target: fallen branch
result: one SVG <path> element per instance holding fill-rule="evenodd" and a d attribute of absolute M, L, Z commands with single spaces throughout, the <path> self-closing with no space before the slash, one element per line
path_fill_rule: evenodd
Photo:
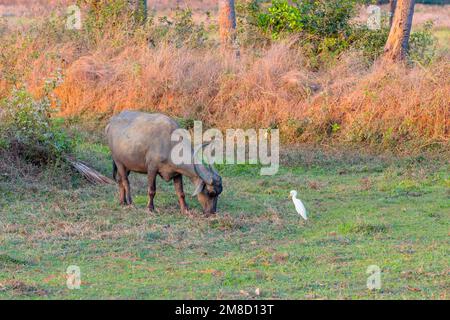
<path fill-rule="evenodd" d="M 89 166 L 82 162 L 68 156 L 65 157 L 66 161 L 72 165 L 77 171 L 91 183 L 94 184 L 115 184 L 117 183 L 113 180 L 103 175 L 94 169 L 89 167 Z"/>

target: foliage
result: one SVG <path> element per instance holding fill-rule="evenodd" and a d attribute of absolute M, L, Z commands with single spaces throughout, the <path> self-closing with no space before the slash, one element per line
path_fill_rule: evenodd
<path fill-rule="evenodd" d="M 273 39 L 279 39 L 294 34 L 300 37 L 300 42 L 311 60 L 313 65 L 320 65 L 321 60 L 326 61 L 335 57 L 350 47 L 353 31 L 351 20 L 356 14 L 356 8 L 357 0 L 346 0 L 342 1 L 336 0 L 327 1 L 323 0 L 316 1 L 310 0 L 303 1 L 297 0 L 290 2 L 286 0 L 273 0 L 271 4 L 265 12 L 261 12 L 258 16 L 258 25 L 265 33 L 270 34 Z"/>
<path fill-rule="evenodd" d="M 256 23 L 261 30 L 270 35 L 274 40 L 293 34 L 297 35 L 304 41 L 299 41 L 312 60 L 316 64 L 337 56 L 344 51 L 352 47 L 361 50 L 369 60 L 373 61 L 382 54 L 390 30 L 387 15 L 382 15 L 381 30 L 371 30 L 364 24 L 350 22 L 357 14 L 357 4 L 372 2 L 361 0 L 347 0 L 343 1 L 333 0 L 329 1 L 297 0 L 292 1 L 282 0 L 273 0 L 271 4 L 266 11 L 262 11 L 258 6 L 253 5 L 252 17 L 256 17 Z M 420 64 L 430 64 L 436 53 L 436 41 L 432 35 L 433 23 L 427 22 L 422 30 L 411 33 L 409 57 Z"/>
<path fill-rule="evenodd" d="M 115 40 L 115 46 L 130 40 L 139 33 L 145 26 L 146 9 L 141 5 L 137 9 L 131 5 L 128 0 L 78 0 L 78 4 L 84 9 L 85 13 L 83 16 L 83 32 L 76 31 L 75 33 L 80 35 L 92 45 L 96 45 L 104 39 L 111 38 Z"/>
<path fill-rule="evenodd" d="M 366 25 L 355 26 L 349 41 L 351 42 L 353 47 L 362 51 L 364 55 L 371 61 L 373 61 L 382 55 L 384 51 L 384 47 L 386 43 L 389 33 L 389 27 L 385 22 L 379 30 L 370 30 Z"/>
<path fill-rule="evenodd" d="M 80 2 L 86 7 L 87 12 L 86 17 L 83 23 L 84 34 L 90 42 L 96 44 L 109 38 L 113 41 L 113 45 L 117 47 L 128 44 L 132 41 L 140 42 L 145 41 L 152 46 L 156 46 L 162 42 L 168 42 L 177 46 L 199 47 L 204 45 L 207 38 L 207 33 L 204 27 L 203 23 L 197 24 L 193 19 L 192 12 L 189 8 L 183 9 L 176 8 L 172 19 L 166 16 L 158 17 L 152 14 L 148 14 L 141 4 L 138 10 L 129 4 L 128 0 L 99 1 L 85 0 Z"/>
<path fill-rule="evenodd" d="M 415 62 L 420 64 L 427 65 L 431 63 L 436 54 L 436 40 L 432 33 L 433 26 L 433 22 L 430 21 L 425 23 L 424 27 L 420 30 L 411 33 L 408 54 L 410 59 Z"/>
<path fill-rule="evenodd" d="M 177 9 L 173 18 L 172 19 L 166 16 L 160 17 L 157 22 L 153 22 L 152 18 L 152 26 L 150 33 L 152 40 L 154 46 L 159 42 L 163 41 L 174 45 L 179 48 L 183 46 L 186 46 L 190 48 L 195 48 L 204 46 L 208 38 L 208 35 L 203 24 L 204 23 L 198 24 L 193 20 L 192 14 L 192 10 L 188 9 L 180 10 L 182 9 Z"/>
<path fill-rule="evenodd" d="M 65 153 L 69 152 L 73 148 L 73 144 L 66 134 L 61 128 L 61 124 L 50 120 L 51 106 L 50 98 L 45 97 L 40 100 L 34 100 L 32 96 L 24 89 L 13 90 L 11 97 L 2 100 L 0 104 L 1 117 L 2 121 L 0 125 L 0 148 L 8 150 L 21 156 L 30 161 L 40 163 L 59 158 Z"/>
<path fill-rule="evenodd" d="M 237 29 L 238 39 L 241 45 L 248 47 L 263 47 L 270 44 L 270 36 L 266 33 L 261 30 L 260 26 L 260 22 L 262 10 L 258 0 L 251 0 L 249 1 L 240 1 L 236 2 L 236 7 Z"/>
<path fill-rule="evenodd" d="M 286 0 L 273 0 L 271 6 L 268 8 L 266 13 L 261 13 L 259 17 L 259 24 L 262 28 L 271 33 L 274 39 L 285 33 L 302 32 L 322 38 L 334 37 L 347 34 L 350 30 L 350 20 L 355 14 L 356 0 L 346 0 L 342 1 L 334 0 L 329 1 L 321 0 L 317 1 L 309 0 L 305 1 L 295 0 L 291 3 Z"/>

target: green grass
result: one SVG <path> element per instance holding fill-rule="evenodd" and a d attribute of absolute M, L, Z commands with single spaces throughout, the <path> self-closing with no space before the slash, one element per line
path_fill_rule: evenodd
<path fill-rule="evenodd" d="M 450 50 L 450 29 L 448 28 L 436 28 L 433 32 L 433 34 L 437 39 L 439 47 L 442 50 Z"/>
<path fill-rule="evenodd" d="M 419 157 L 397 160 L 343 153 L 331 155 L 320 150 L 285 153 L 279 174 L 273 177 L 258 176 L 259 168 L 252 166 L 220 166 L 224 181 L 224 192 L 219 201 L 220 215 L 209 219 L 201 217 L 196 199 L 189 199 L 189 203 L 198 213 L 191 219 L 180 214 L 172 185 L 159 180 L 156 201 L 158 213 L 151 215 L 146 212 L 146 178 L 132 174 L 132 188 L 137 209 L 119 207 L 114 186 L 90 186 L 66 168 L 48 168 L 43 172 L 26 166 L 20 170 L 30 174 L 18 175 L 16 163 L 0 179 L 0 299 L 92 299 L 220 298 L 304 299 L 319 298 L 356 299 L 449 299 L 449 256 L 450 178 L 448 162 Z M 110 157 L 107 148 L 98 141 L 79 143 L 77 156 L 105 173 L 110 173 Z M 309 212 L 310 220 L 306 223 L 299 219 L 288 196 L 291 189 L 297 189 Z M 66 286 L 66 267 L 77 264 L 81 269 L 82 284 L 80 290 L 69 290 Z M 382 290 L 368 291 L 366 268 L 377 264 L 381 269 Z M 186 183 L 187 193 L 192 192 L 192 184 Z M 260 297 L 253 292 L 260 287 Z"/>

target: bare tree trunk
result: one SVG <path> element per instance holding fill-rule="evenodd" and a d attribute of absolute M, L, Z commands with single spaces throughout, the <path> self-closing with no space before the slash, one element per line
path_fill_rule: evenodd
<path fill-rule="evenodd" d="M 234 47 L 236 38 L 236 22 L 235 7 L 234 0 L 219 0 L 219 17 L 218 21 L 219 25 L 219 30 L 221 43 L 223 48 L 230 48 Z"/>
<path fill-rule="evenodd" d="M 143 2 L 143 16 L 145 21 L 147 20 L 148 14 L 148 0 L 142 0 Z"/>
<path fill-rule="evenodd" d="M 392 27 L 393 21 L 394 16 L 397 3 L 397 0 L 391 0 L 389 1 L 390 7 L 390 11 L 389 22 L 389 26 Z"/>
<path fill-rule="evenodd" d="M 384 49 L 384 59 L 392 61 L 399 61 L 404 59 L 407 53 L 413 17 L 414 11 L 415 0 L 397 0 L 397 4 L 390 33 Z"/>

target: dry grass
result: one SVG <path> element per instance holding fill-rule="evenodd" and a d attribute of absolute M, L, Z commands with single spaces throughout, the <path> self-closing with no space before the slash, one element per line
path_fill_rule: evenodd
<path fill-rule="evenodd" d="M 302 56 L 287 44 L 278 44 L 269 49 L 260 57 L 244 53 L 241 59 L 222 55 L 219 51 L 211 50 L 207 51 L 165 46 L 154 50 L 143 46 L 127 47 L 121 50 L 97 51 L 78 57 L 71 46 L 60 48 L 60 56 L 64 62 L 42 57 L 32 63 L 28 81 L 29 87 L 38 95 L 43 92 L 44 80 L 61 68 L 65 79 L 54 91 L 61 103 L 61 116 L 112 114 L 125 109 L 136 109 L 163 112 L 176 117 L 203 119 L 210 125 L 220 128 L 239 127 L 259 127 L 278 126 L 286 142 L 312 142 L 329 138 L 345 142 L 364 142 L 384 144 L 388 147 L 411 140 L 420 141 L 420 146 L 432 143 L 448 143 L 449 133 L 449 114 L 448 110 L 450 85 L 447 75 L 450 71 L 448 59 L 442 59 L 429 68 L 396 66 L 376 66 L 368 68 L 357 53 L 345 57 L 332 68 L 316 73 L 303 66 Z"/>
<path fill-rule="evenodd" d="M 331 138 L 344 142 L 365 142 L 383 144 L 388 147 L 411 140 L 420 141 L 420 146 L 432 143 L 448 143 L 449 133 L 449 99 L 450 83 L 447 76 L 450 71 L 450 63 L 444 58 L 429 68 L 397 66 L 375 66 L 368 68 L 357 53 L 342 58 L 335 67 L 315 73 L 304 66 L 301 54 L 286 43 L 274 45 L 259 57 L 244 53 L 239 60 L 212 50 L 207 51 L 175 48 L 167 46 L 153 50 L 145 47 L 128 47 L 118 54 L 109 56 L 103 52 L 96 52 L 73 61 L 65 71 L 65 81 L 54 91 L 62 103 L 61 114 L 65 116 L 84 114 L 112 114 L 124 109 L 137 109 L 163 112 L 177 117 L 201 119 L 218 128 L 278 126 L 286 142 L 310 142 Z M 31 82 L 38 88 L 35 77 Z"/>

